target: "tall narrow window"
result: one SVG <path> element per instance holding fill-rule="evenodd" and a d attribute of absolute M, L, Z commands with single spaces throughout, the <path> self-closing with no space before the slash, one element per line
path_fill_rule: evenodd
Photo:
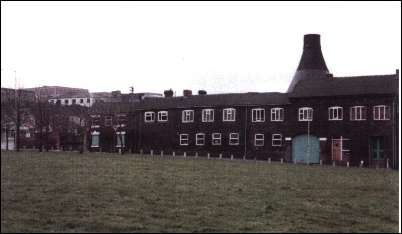
<path fill-rule="evenodd" d="M 282 146 L 282 135 L 280 134 L 272 134 L 272 146 Z"/>
<path fill-rule="evenodd" d="M 153 112 L 145 112 L 144 115 L 144 121 L 147 122 L 154 122 L 155 120 L 155 113 Z"/>
<path fill-rule="evenodd" d="M 196 136 L 196 145 L 200 146 L 205 144 L 205 134 L 203 133 L 197 133 Z"/>
<path fill-rule="evenodd" d="M 187 134 L 180 134 L 180 145 L 186 146 L 189 145 L 189 135 Z"/>
<path fill-rule="evenodd" d="M 95 131 L 91 133 L 91 147 L 96 148 L 94 147 L 99 147 L 99 137 L 100 133 L 96 131 Z"/>
<path fill-rule="evenodd" d="M 168 111 L 159 111 L 158 114 L 158 122 L 167 122 L 168 120 Z"/>
<path fill-rule="evenodd" d="M 284 109 L 282 108 L 271 108 L 271 121 L 283 121 L 284 119 Z"/>
<path fill-rule="evenodd" d="M 212 133 L 212 145 L 221 145 L 221 133 Z"/>
<path fill-rule="evenodd" d="M 112 126 L 112 116 L 105 116 L 105 126 Z"/>
<path fill-rule="evenodd" d="M 357 121 L 366 120 L 366 107 L 364 106 L 354 106 L 350 108 L 350 120 L 353 121 Z"/>
<path fill-rule="evenodd" d="M 194 120 L 194 110 L 183 110 L 182 113 L 182 122 L 185 123 L 193 122 Z"/>
<path fill-rule="evenodd" d="M 125 147 L 125 133 L 126 135 L 125 131 L 119 131 L 121 132 L 116 132 L 117 142 L 116 147 Z"/>
<path fill-rule="evenodd" d="M 313 109 L 309 107 L 301 107 L 303 108 L 299 108 L 299 121 L 312 121 L 313 119 Z"/>
<path fill-rule="evenodd" d="M 213 122 L 214 120 L 214 110 L 212 109 L 203 109 L 202 112 L 202 122 Z"/>
<path fill-rule="evenodd" d="M 227 109 L 223 109 L 223 121 L 235 121 L 236 111 L 236 109 L 232 108 L 225 108 Z"/>
<path fill-rule="evenodd" d="M 229 145 L 239 145 L 239 133 L 230 133 L 229 136 Z"/>
<path fill-rule="evenodd" d="M 265 109 L 261 108 L 256 108 L 252 109 L 252 122 L 265 122 Z"/>
<path fill-rule="evenodd" d="M 328 110 L 328 116 L 329 116 L 328 120 L 342 120 L 343 118 L 343 108 L 338 106 L 333 106 L 335 107 L 329 107 Z"/>
<path fill-rule="evenodd" d="M 254 143 L 255 146 L 264 146 L 264 134 L 255 134 Z"/>
<path fill-rule="evenodd" d="M 390 118 L 390 107 L 385 105 L 378 105 L 373 107 L 373 119 L 376 120 L 389 120 Z"/>

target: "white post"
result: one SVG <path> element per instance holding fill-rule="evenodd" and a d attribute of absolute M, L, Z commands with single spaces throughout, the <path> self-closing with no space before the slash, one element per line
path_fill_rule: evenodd
<path fill-rule="evenodd" d="M 210 159 L 210 153 L 207 153 L 207 159 Z"/>
<path fill-rule="evenodd" d="M 349 168 L 349 160 L 347 163 L 347 167 Z"/>
<path fill-rule="evenodd" d="M 143 149 L 140 149 L 140 154 L 142 157 L 143 153 Z"/>
<path fill-rule="evenodd" d="M 387 157 L 386 164 L 386 168 L 389 169 L 389 159 Z"/>
<path fill-rule="evenodd" d="M 173 157 L 175 157 L 175 151 L 173 151 L 172 154 Z"/>
<path fill-rule="evenodd" d="M 119 148 L 119 154 L 122 154 L 122 150 L 123 149 Z"/>
<path fill-rule="evenodd" d="M 219 159 L 222 159 L 222 153 L 219 154 Z"/>
<path fill-rule="evenodd" d="M 332 164 L 333 167 L 335 167 L 335 161 L 333 161 Z"/>
<path fill-rule="evenodd" d="M 198 152 L 195 153 L 195 158 L 198 158 Z"/>
<path fill-rule="evenodd" d="M 244 160 L 246 160 L 246 156 L 244 154 L 243 159 Z"/>
<path fill-rule="evenodd" d="M 153 155 L 153 150 L 150 150 L 150 153 L 152 157 Z"/>
<path fill-rule="evenodd" d="M 283 158 L 281 158 L 281 164 L 283 164 Z"/>
<path fill-rule="evenodd" d="M 320 158 L 320 164 L 322 167 L 323 163 L 322 160 Z"/>
<path fill-rule="evenodd" d="M 271 158 L 269 156 L 268 161 L 268 163 L 271 164 Z"/>
<path fill-rule="evenodd" d="M 163 149 L 160 153 L 161 155 L 161 157 L 163 157 L 164 153 Z"/>
<path fill-rule="evenodd" d="M 360 165 L 360 167 L 363 167 L 364 162 L 365 161 L 361 160 Z"/>
<path fill-rule="evenodd" d="M 186 153 L 185 151 L 183 155 L 184 157 L 185 159 L 186 157 Z"/>
<path fill-rule="evenodd" d="M 234 158 L 233 154 L 231 154 L 231 160 L 235 159 Z"/>

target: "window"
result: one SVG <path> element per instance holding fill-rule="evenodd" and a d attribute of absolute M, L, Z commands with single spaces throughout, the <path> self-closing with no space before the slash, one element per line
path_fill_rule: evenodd
<path fill-rule="evenodd" d="M 272 108 L 271 111 L 271 121 L 283 121 L 284 119 L 284 109 L 282 108 Z"/>
<path fill-rule="evenodd" d="M 203 133 L 197 133 L 196 136 L 196 145 L 204 145 L 205 143 L 205 134 Z"/>
<path fill-rule="evenodd" d="M 230 133 L 229 136 L 229 145 L 239 145 L 239 133 Z"/>
<path fill-rule="evenodd" d="M 101 123 L 100 116 L 101 115 L 91 115 L 91 119 L 92 121 L 91 126 L 95 126 L 99 127 L 100 123 Z"/>
<path fill-rule="evenodd" d="M 76 99 L 72 99 L 72 104 L 76 104 Z"/>
<path fill-rule="evenodd" d="M 390 118 L 390 107 L 385 105 L 378 105 L 373 107 L 373 119 L 376 120 L 389 120 Z"/>
<path fill-rule="evenodd" d="M 256 109 L 252 109 L 252 122 L 265 122 L 265 109 L 261 108 L 254 108 Z"/>
<path fill-rule="evenodd" d="M 350 108 L 350 120 L 353 121 L 357 121 L 366 120 L 366 107 L 364 106 L 354 106 Z"/>
<path fill-rule="evenodd" d="M 235 121 L 236 110 L 233 108 L 225 108 L 227 109 L 223 109 L 223 121 Z"/>
<path fill-rule="evenodd" d="M 80 101 L 80 103 L 84 103 L 84 99 L 81 98 Z"/>
<path fill-rule="evenodd" d="M 187 134 L 180 134 L 180 145 L 189 145 L 189 135 Z"/>
<path fill-rule="evenodd" d="M 193 122 L 194 120 L 194 110 L 183 110 L 182 113 L 182 122 L 185 123 Z"/>
<path fill-rule="evenodd" d="M 67 99 L 65 99 L 64 102 L 66 105 L 69 104 L 69 100 Z"/>
<path fill-rule="evenodd" d="M 333 106 L 335 107 L 329 107 L 328 110 L 328 120 L 343 120 L 343 108 L 338 106 Z"/>
<path fill-rule="evenodd" d="M 105 126 L 112 126 L 112 116 L 105 116 Z"/>
<path fill-rule="evenodd" d="M 127 123 L 127 115 L 125 114 L 118 114 L 117 117 L 117 121 L 119 126 L 124 127 Z"/>
<path fill-rule="evenodd" d="M 87 98 L 87 103 L 90 103 L 90 98 Z"/>
<path fill-rule="evenodd" d="M 214 120 L 214 110 L 212 109 L 203 109 L 202 112 L 202 122 L 213 122 Z"/>
<path fill-rule="evenodd" d="M 272 146 L 282 146 L 282 135 L 280 134 L 272 134 Z"/>
<path fill-rule="evenodd" d="M 312 121 L 313 119 L 313 109 L 309 107 L 301 107 L 303 108 L 299 108 L 299 121 Z"/>
<path fill-rule="evenodd" d="M 221 133 L 212 133 L 212 145 L 221 145 Z"/>
<path fill-rule="evenodd" d="M 99 137 L 100 133 L 96 131 L 95 131 L 91 133 L 91 147 L 99 147 Z"/>
<path fill-rule="evenodd" d="M 374 137 L 370 137 L 371 151 L 372 158 L 375 160 L 379 160 L 384 159 L 384 137 L 382 136 L 372 136 Z"/>
<path fill-rule="evenodd" d="M 255 146 L 264 146 L 264 134 L 255 134 L 254 143 Z"/>
<path fill-rule="evenodd" d="M 144 114 L 144 118 L 145 122 L 154 122 L 155 120 L 155 113 L 153 112 L 145 112 Z"/>
<path fill-rule="evenodd" d="M 158 121 L 160 122 L 164 122 L 168 121 L 168 111 L 159 111 L 158 114 Z"/>
<path fill-rule="evenodd" d="M 125 134 L 127 134 L 123 131 L 121 132 L 116 132 L 117 142 L 116 147 L 125 147 Z"/>

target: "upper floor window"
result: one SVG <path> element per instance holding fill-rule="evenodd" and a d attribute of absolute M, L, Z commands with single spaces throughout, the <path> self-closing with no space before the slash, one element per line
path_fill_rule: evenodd
<path fill-rule="evenodd" d="M 366 120 L 366 107 L 364 106 L 354 106 L 350 108 L 350 120 L 355 121 Z"/>
<path fill-rule="evenodd" d="M 373 119 L 376 120 L 389 120 L 390 118 L 390 107 L 385 105 L 378 105 L 373 107 Z"/>
<path fill-rule="evenodd" d="M 127 115 L 125 114 L 118 114 L 117 116 L 117 120 L 119 125 L 125 125 L 127 122 Z"/>
<path fill-rule="evenodd" d="M 223 109 L 223 121 L 235 121 L 236 109 L 232 108 L 225 108 L 227 109 Z"/>
<path fill-rule="evenodd" d="M 87 103 L 90 103 L 90 98 L 87 98 Z"/>
<path fill-rule="evenodd" d="M 101 121 L 100 120 L 100 115 L 91 115 L 91 119 L 92 121 L 91 125 L 94 126 L 99 126 Z"/>
<path fill-rule="evenodd" d="M 252 109 L 252 122 L 265 122 L 265 109 L 261 108 L 256 108 Z"/>
<path fill-rule="evenodd" d="M 155 113 L 153 112 L 145 112 L 144 114 L 144 118 L 145 122 L 154 122 L 155 120 Z"/>
<path fill-rule="evenodd" d="M 221 145 L 221 133 L 212 133 L 212 145 Z"/>
<path fill-rule="evenodd" d="M 160 122 L 164 122 L 168 121 L 168 111 L 159 111 L 158 114 L 158 121 Z"/>
<path fill-rule="evenodd" d="M 193 122 L 194 120 L 194 110 L 183 110 L 182 113 L 182 122 L 184 123 Z"/>
<path fill-rule="evenodd" d="M 180 134 L 180 145 L 188 145 L 189 143 L 189 135 L 187 134 Z"/>
<path fill-rule="evenodd" d="M 84 103 L 84 99 L 81 98 L 80 101 L 80 103 Z"/>
<path fill-rule="evenodd" d="M 255 134 L 254 143 L 255 146 L 264 146 L 264 134 Z"/>
<path fill-rule="evenodd" d="M 205 143 L 205 134 L 203 133 L 197 133 L 196 136 L 196 145 L 204 145 Z"/>
<path fill-rule="evenodd" d="M 338 106 L 332 106 L 334 107 L 329 107 L 328 110 L 328 120 L 343 120 L 343 108 Z"/>
<path fill-rule="evenodd" d="M 239 133 L 230 133 L 229 136 L 229 145 L 239 145 Z"/>
<path fill-rule="evenodd" d="M 284 119 L 284 109 L 282 108 L 271 108 L 271 121 L 283 121 Z"/>
<path fill-rule="evenodd" d="M 282 146 L 282 135 L 280 134 L 272 134 L 272 146 Z"/>
<path fill-rule="evenodd" d="M 203 109 L 202 112 L 202 122 L 213 122 L 214 120 L 214 110 L 212 109 Z"/>
<path fill-rule="evenodd" d="M 313 119 L 313 109 L 309 107 L 301 107 L 303 108 L 299 108 L 299 121 L 312 121 Z"/>
<path fill-rule="evenodd" d="M 105 116 L 105 126 L 112 126 L 112 116 Z"/>
<path fill-rule="evenodd" d="M 65 99 L 64 102 L 65 104 L 69 104 L 69 100 L 67 99 Z"/>

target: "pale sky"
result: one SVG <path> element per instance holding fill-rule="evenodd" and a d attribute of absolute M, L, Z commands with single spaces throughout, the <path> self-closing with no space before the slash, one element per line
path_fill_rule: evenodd
<path fill-rule="evenodd" d="M 288 3 L 258 2 L 32 2 L 1 2 L 1 87 L 14 87 L 14 70 L 16 70 L 19 87 L 25 88 L 46 85 L 54 85 L 85 88 L 92 92 L 119 90 L 129 93 L 129 86 L 134 86 L 135 92 L 159 92 L 171 88 L 179 95 L 183 89 L 191 89 L 195 94 L 200 88 L 212 93 L 286 91 L 298 64 L 302 52 L 303 34 L 316 33 L 321 34 L 322 50 L 329 70 L 336 76 L 392 74 L 401 66 L 401 2 L 366 2 L 308 3 L 292 2 Z"/>

